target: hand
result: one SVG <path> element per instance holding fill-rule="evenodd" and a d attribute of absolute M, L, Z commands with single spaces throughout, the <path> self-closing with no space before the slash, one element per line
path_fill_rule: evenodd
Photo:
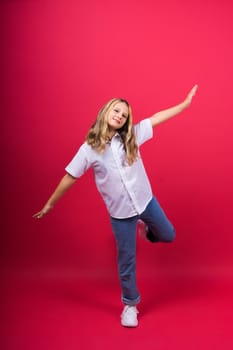
<path fill-rule="evenodd" d="M 197 83 L 191 90 L 187 96 L 185 100 L 186 101 L 184 101 L 187 106 L 187 107 L 191 104 L 192 100 L 192 99 L 195 95 L 198 88 L 198 87 Z"/>
<path fill-rule="evenodd" d="M 50 211 L 52 210 L 53 206 L 46 204 L 41 211 L 40 211 L 33 215 L 33 218 L 40 219 Z"/>

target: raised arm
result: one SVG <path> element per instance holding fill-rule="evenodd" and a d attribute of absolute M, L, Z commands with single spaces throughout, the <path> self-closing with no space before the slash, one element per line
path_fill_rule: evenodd
<path fill-rule="evenodd" d="M 185 109 L 188 108 L 192 101 L 192 99 L 194 96 L 197 90 L 198 86 L 196 85 L 195 85 L 188 94 L 184 101 L 181 103 L 177 105 L 162 111 L 156 113 L 150 117 L 151 122 L 153 127 L 175 116 L 180 113 Z"/>
<path fill-rule="evenodd" d="M 69 189 L 74 183 L 76 180 L 77 179 L 67 173 L 61 180 L 60 182 L 53 193 L 44 206 L 40 211 L 33 215 L 34 218 L 39 219 L 40 219 L 49 212 L 53 208 L 55 204 Z"/>

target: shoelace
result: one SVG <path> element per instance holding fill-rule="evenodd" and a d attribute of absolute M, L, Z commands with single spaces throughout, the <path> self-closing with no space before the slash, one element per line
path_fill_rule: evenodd
<path fill-rule="evenodd" d="M 126 313 L 129 314 L 133 315 L 134 314 L 136 313 L 137 315 L 139 312 L 135 306 L 133 306 L 127 305 L 127 306 L 124 310 L 122 314 L 122 315 Z"/>

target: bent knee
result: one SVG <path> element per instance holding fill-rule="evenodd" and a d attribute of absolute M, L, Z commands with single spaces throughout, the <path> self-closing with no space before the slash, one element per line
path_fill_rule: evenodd
<path fill-rule="evenodd" d="M 166 243 L 170 243 L 174 241 L 176 237 L 176 232 L 173 226 L 167 230 L 163 232 L 163 233 L 159 235 L 159 241 L 162 242 Z"/>
<path fill-rule="evenodd" d="M 172 230 L 169 230 L 168 234 L 166 235 L 166 239 L 165 241 L 169 243 L 173 242 L 175 240 L 176 236 L 176 232 L 174 228 L 170 229 Z"/>

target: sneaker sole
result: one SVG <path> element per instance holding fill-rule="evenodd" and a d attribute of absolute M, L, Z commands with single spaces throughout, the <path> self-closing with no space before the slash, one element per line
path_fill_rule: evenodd
<path fill-rule="evenodd" d="M 136 328 L 138 326 L 138 322 L 135 324 L 126 324 L 123 322 L 121 322 L 121 324 L 123 327 L 132 328 Z"/>

